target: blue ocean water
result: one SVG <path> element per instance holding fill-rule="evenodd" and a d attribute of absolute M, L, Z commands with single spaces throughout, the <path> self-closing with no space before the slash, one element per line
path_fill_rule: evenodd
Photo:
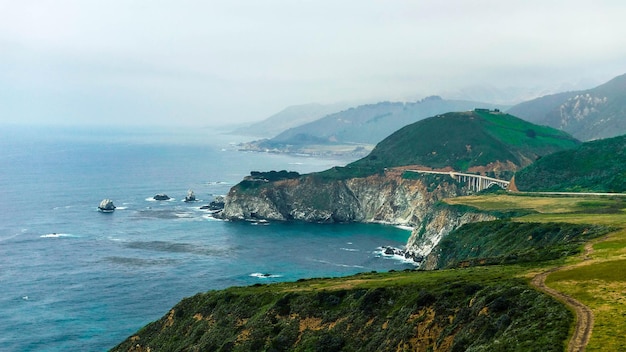
<path fill-rule="evenodd" d="M 209 202 L 216 195 L 223 195 L 252 170 L 288 170 L 307 172 L 322 170 L 346 161 L 240 152 L 228 142 L 240 139 L 216 134 L 208 130 L 189 131 L 73 129 L 2 126 L 0 130 L 0 318 L 0 347 L 4 351 L 101 351 L 109 349 L 149 322 L 159 318 L 181 299 L 199 292 L 233 286 L 317 277 L 339 276 L 368 271 L 402 270 L 413 265 L 380 255 L 380 245 L 403 246 L 409 235 L 408 231 L 381 225 L 339 225 L 229 222 L 215 220 L 198 207 Z M 111 198 L 118 208 L 113 214 L 99 213 L 96 208 L 103 198 Z M 182 203 L 188 189 L 194 189 L 199 202 Z M 160 202 L 149 199 L 157 193 L 167 193 L 173 200 Z"/>

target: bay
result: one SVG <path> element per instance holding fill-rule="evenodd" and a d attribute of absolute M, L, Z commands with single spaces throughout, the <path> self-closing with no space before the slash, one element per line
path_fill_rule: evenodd
<path fill-rule="evenodd" d="M 0 346 L 7 351 L 28 351 L 107 350 L 149 322 L 159 318 L 181 299 L 197 293 L 231 286 L 296 280 L 302 278 L 344 276 L 360 272 L 411 269 L 411 264 L 380 255 L 381 245 L 403 246 L 409 235 L 408 231 L 382 225 L 342 224 L 331 225 L 271 222 L 266 224 L 217 221 L 199 208 L 218 195 L 222 195 L 251 171 L 283 170 L 309 172 L 344 164 L 345 160 L 240 152 L 235 145 L 242 138 L 218 134 L 210 129 L 183 131 L 151 129 L 134 130 L 91 128 L 35 128 L 3 126 L 0 132 L 0 297 Z M 103 198 L 111 198 L 118 208 L 113 214 L 99 213 L 96 208 Z M 188 189 L 193 189 L 199 201 L 190 204 L 182 201 Z M 172 199 L 168 201 L 151 200 L 156 193 L 167 193 Z"/>

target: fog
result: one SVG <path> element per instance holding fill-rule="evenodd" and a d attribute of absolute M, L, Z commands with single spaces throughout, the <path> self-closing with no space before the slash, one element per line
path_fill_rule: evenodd
<path fill-rule="evenodd" d="M 340 1 L 162 1 L 0 0 L 0 122 L 27 124 L 141 126 L 209 126 L 258 121 L 290 105 L 309 103 L 404 101 L 435 94 L 450 98 L 482 98 L 506 104 L 549 92 L 593 87 L 626 72 L 626 48 L 624 44 L 626 1 L 469 1 L 455 0 L 393 1 L 348 0 Z"/>

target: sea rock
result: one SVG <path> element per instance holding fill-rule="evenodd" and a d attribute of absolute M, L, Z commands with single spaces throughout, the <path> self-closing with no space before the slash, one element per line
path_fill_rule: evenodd
<path fill-rule="evenodd" d="M 113 211 L 117 208 L 116 207 L 110 199 L 105 199 L 101 201 L 98 207 L 99 210 L 104 211 L 112 212 Z"/>
<path fill-rule="evenodd" d="M 214 211 L 219 211 L 221 212 L 224 208 L 225 205 L 223 196 L 216 196 L 214 200 L 209 203 L 209 205 L 207 205 L 200 207 L 200 209 Z"/>
<path fill-rule="evenodd" d="M 184 200 L 186 202 L 192 202 L 196 201 L 196 198 L 194 193 L 193 190 L 188 190 L 188 192 Z"/>
<path fill-rule="evenodd" d="M 154 196 L 153 199 L 156 200 L 162 201 L 163 200 L 167 200 L 171 199 L 170 197 L 165 194 L 158 194 Z"/>

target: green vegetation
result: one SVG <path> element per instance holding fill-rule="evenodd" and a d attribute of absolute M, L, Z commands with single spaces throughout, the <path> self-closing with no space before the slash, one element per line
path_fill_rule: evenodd
<path fill-rule="evenodd" d="M 349 165 L 355 167 L 378 169 L 389 167 L 412 165 L 420 165 L 435 168 L 451 167 L 459 171 L 465 171 L 470 167 L 487 165 L 498 161 L 504 163 L 509 161 L 518 166 L 525 166 L 529 161 L 556 151 L 575 147 L 578 143 L 575 139 L 564 133 L 547 127 L 538 126 L 519 119 L 513 116 L 497 112 L 476 111 L 472 112 L 449 113 L 426 119 L 404 127 L 380 142 L 368 156 Z"/>
<path fill-rule="evenodd" d="M 292 179 L 299 178 L 300 174 L 298 172 L 282 170 L 280 171 L 271 171 L 267 172 L 251 171 L 250 174 L 250 178 L 254 180 L 259 180 L 274 181 L 286 179 Z"/>
<path fill-rule="evenodd" d="M 364 274 L 338 280 L 317 279 L 266 286 L 262 285 L 204 293 L 183 300 L 161 319 L 147 326 L 115 348 L 114 351 L 125 351 L 140 346 L 141 350 L 154 349 L 161 351 L 195 350 L 206 351 L 343 351 L 449 350 L 454 351 L 476 350 L 493 351 L 560 351 L 567 336 L 573 315 L 556 301 L 529 288 L 524 281 L 513 277 L 514 270 L 503 266 L 459 271 L 431 272 L 409 272 L 378 274 Z"/>
<path fill-rule="evenodd" d="M 589 240 L 606 234 L 612 229 L 604 226 L 594 225 L 582 225 L 562 223 L 523 223 L 504 220 L 467 224 L 452 232 L 438 243 L 438 268 L 463 267 L 477 265 L 484 265 L 538 262 L 558 259 L 579 253 L 583 243 Z"/>
<path fill-rule="evenodd" d="M 623 320 L 626 315 L 626 300 L 623 295 L 626 290 L 626 272 L 624 268 L 626 261 L 626 206 L 624 198 L 612 197 L 565 197 L 497 195 L 485 195 L 447 199 L 447 203 L 471 206 L 485 210 L 496 210 L 525 209 L 533 213 L 512 220 L 519 222 L 553 222 L 602 225 L 620 229 L 590 242 L 583 257 L 570 257 L 565 260 L 566 265 L 562 270 L 554 272 L 547 277 L 546 284 L 550 287 L 569 295 L 591 308 L 595 317 L 592 337 L 585 351 L 619 351 L 626 350 L 626 325 Z M 530 270 L 527 277 L 534 275 L 538 271 Z"/>
<path fill-rule="evenodd" d="M 544 157 L 516 174 L 515 181 L 517 188 L 521 191 L 557 191 L 580 192 L 626 192 L 626 136 L 612 138 L 585 143 L 574 149 L 562 151 Z"/>
<path fill-rule="evenodd" d="M 458 209 L 473 208 L 506 214 L 523 214 L 508 221 L 502 220 L 465 225 L 453 232 L 440 243 L 442 262 L 457 269 L 360 274 L 340 279 L 311 279 L 288 283 L 233 288 L 199 294 L 183 300 L 161 319 L 148 325 L 116 347 L 114 351 L 144 351 L 149 350 L 170 351 L 191 350 L 240 351 L 357 351 L 438 350 L 461 351 L 469 350 L 492 351 L 562 351 L 567 341 L 568 331 L 573 323 L 572 313 L 561 304 L 529 287 L 528 280 L 537 273 L 559 265 L 565 268 L 549 275 L 546 284 L 569 294 L 591 307 L 596 319 L 588 351 L 622 350 L 626 348 L 625 302 L 623 294 L 626 290 L 626 216 L 624 199 L 608 197 L 540 197 L 496 193 L 450 199 L 445 201 Z M 593 241 L 593 253 L 586 252 L 584 261 L 572 254 L 580 253 L 583 242 Z M 621 228 L 610 234 L 608 226 Z M 459 268 L 467 265 L 496 264 Z"/>

